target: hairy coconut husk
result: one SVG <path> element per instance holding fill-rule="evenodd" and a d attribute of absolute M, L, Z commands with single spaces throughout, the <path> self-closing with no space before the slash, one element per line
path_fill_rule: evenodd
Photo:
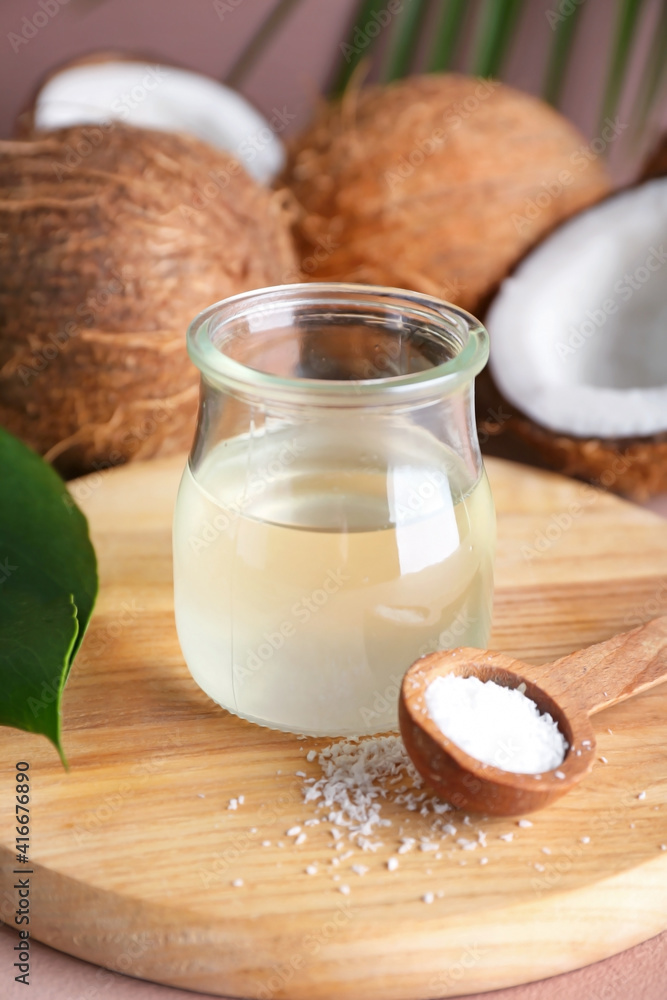
<path fill-rule="evenodd" d="M 190 320 L 206 305 L 241 291 L 295 279 L 298 274 L 283 197 L 256 185 L 232 158 L 191 137 L 114 125 L 106 129 L 94 126 L 57 130 L 36 141 L 0 142 L 0 423 L 26 441 L 69 476 L 134 459 L 166 454 L 190 445 L 197 397 L 198 373 L 186 355 L 185 330 Z"/>
<path fill-rule="evenodd" d="M 285 178 L 304 210 L 296 231 L 304 270 L 315 280 L 351 280 L 406 288 L 440 296 L 479 314 L 505 275 L 528 248 L 562 220 L 604 196 L 611 189 L 608 177 L 573 125 L 545 103 L 499 83 L 464 76 L 433 74 L 348 93 L 341 102 L 323 107 L 311 128 L 294 143 Z"/>

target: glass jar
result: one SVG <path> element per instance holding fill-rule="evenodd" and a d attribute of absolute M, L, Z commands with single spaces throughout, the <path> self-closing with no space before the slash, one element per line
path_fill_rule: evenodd
<path fill-rule="evenodd" d="M 315 283 L 266 288 L 232 297 L 201 312 L 188 331 L 189 354 L 201 372 L 201 398 L 196 436 L 177 499 L 174 529 L 175 615 L 182 651 L 194 679 L 212 699 L 231 712 L 264 726 L 311 735 L 371 734 L 396 728 L 398 690 L 403 673 L 418 656 L 446 646 L 486 646 L 490 627 L 495 517 L 475 430 L 472 382 L 488 358 L 488 336 L 479 322 L 463 310 L 421 294 L 389 288 L 344 284 Z"/>

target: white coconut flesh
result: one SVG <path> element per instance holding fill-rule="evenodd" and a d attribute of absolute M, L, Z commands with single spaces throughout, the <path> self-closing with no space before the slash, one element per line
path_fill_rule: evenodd
<path fill-rule="evenodd" d="M 667 178 L 652 181 L 611 198 L 571 219 L 540 245 L 503 284 L 486 318 L 491 340 L 490 367 L 501 394 L 536 423 L 568 436 L 608 438 L 650 436 L 667 430 Z"/>
<path fill-rule="evenodd" d="M 100 124 L 116 120 L 140 127 L 191 134 L 234 155 L 254 179 L 268 185 L 285 165 L 285 149 L 278 135 L 287 125 L 279 109 L 270 123 L 242 96 L 214 80 L 197 73 L 162 65 L 125 61 L 105 61 L 66 68 L 53 76 L 40 91 L 35 102 L 34 125 L 38 131 L 84 124 Z"/>

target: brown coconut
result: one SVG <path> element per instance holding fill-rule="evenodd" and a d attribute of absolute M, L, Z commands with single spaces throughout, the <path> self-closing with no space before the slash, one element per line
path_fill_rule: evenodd
<path fill-rule="evenodd" d="M 541 101 L 499 83 L 455 74 L 433 74 L 348 93 L 342 101 L 322 108 L 311 128 L 294 144 L 285 177 L 304 210 L 296 231 L 304 269 L 314 280 L 350 280 L 408 288 L 443 297 L 479 314 L 502 279 L 528 248 L 562 220 L 604 196 L 611 188 L 606 172 L 585 145 L 583 137 L 563 116 Z"/>
<path fill-rule="evenodd" d="M 0 423 L 34 447 L 67 476 L 134 459 L 167 454 L 190 445 L 197 402 L 198 372 L 186 356 L 185 333 L 189 321 L 206 305 L 241 291 L 294 279 L 298 273 L 283 198 L 253 183 L 235 160 L 191 137 L 114 125 L 106 128 L 83 126 L 43 134 L 39 140 L 0 142 Z"/>

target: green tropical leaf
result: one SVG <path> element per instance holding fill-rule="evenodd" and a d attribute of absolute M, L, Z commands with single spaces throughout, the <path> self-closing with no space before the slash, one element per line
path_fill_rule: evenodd
<path fill-rule="evenodd" d="M 231 87 L 239 87 L 250 73 L 267 46 L 273 39 L 277 31 L 301 0 L 279 0 L 276 6 L 262 22 L 258 31 L 253 35 L 248 43 L 243 49 L 226 75 L 224 82 Z"/>
<path fill-rule="evenodd" d="M 427 68 L 429 72 L 441 72 L 450 68 L 459 41 L 467 7 L 466 0 L 445 0 L 441 18 L 435 32 L 435 39 Z"/>
<path fill-rule="evenodd" d="M 61 722 L 60 703 L 79 629 L 77 610 L 70 595 L 61 594 L 49 601 L 36 591 L 22 591 L 19 587 L 10 586 L 0 602 L 0 671 L 3 693 L 0 709 L 0 723 L 46 736 L 56 747 L 64 764 L 66 764 L 61 742 Z"/>
<path fill-rule="evenodd" d="M 354 23 L 345 42 L 341 44 L 342 61 L 340 65 L 339 72 L 331 91 L 331 96 L 338 97 L 344 92 L 360 62 L 369 55 L 374 46 L 376 35 L 370 35 L 366 30 L 369 25 L 378 23 L 378 16 L 383 13 L 387 4 L 387 0 L 361 0 Z"/>
<path fill-rule="evenodd" d="M 658 20 L 647 57 L 642 81 L 631 117 L 635 132 L 640 131 L 645 125 L 658 96 L 661 92 L 667 78 L 667 0 L 662 1 Z"/>
<path fill-rule="evenodd" d="M 602 104 L 600 116 L 600 130 L 607 119 L 613 117 L 616 112 L 625 78 L 633 41 L 644 0 L 619 0 L 616 29 L 611 58 Z"/>
<path fill-rule="evenodd" d="M 97 594 L 97 566 L 86 520 L 56 472 L 40 457 L 0 427 L 0 624 L 0 687 L 4 693 L 0 705 L 0 723 L 46 734 L 63 757 L 60 741 L 60 699 L 71 664 L 86 631 Z M 41 708 L 28 706 L 27 698 L 45 703 Z"/>
<path fill-rule="evenodd" d="M 577 28 L 580 23 L 581 6 L 574 6 L 567 15 L 563 15 L 554 28 L 554 36 L 543 87 L 543 98 L 556 107 L 560 99 L 561 93 L 572 52 Z"/>
<path fill-rule="evenodd" d="M 475 75 L 485 77 L 498 77 L 514 33 L 523 4 L 523 0 L 486 0 L 479 13 L 473 70 Z"/>
<path fill-rule="evenodd" d="M 396 16 L 393 26 L 392 40 L 386 70 L 384 75 L 387 82 L 402 78 L 407 75 L 411 67 L 419 41 L 424 18 L 428 8 L 428 0 L 408 0 Z"/>

